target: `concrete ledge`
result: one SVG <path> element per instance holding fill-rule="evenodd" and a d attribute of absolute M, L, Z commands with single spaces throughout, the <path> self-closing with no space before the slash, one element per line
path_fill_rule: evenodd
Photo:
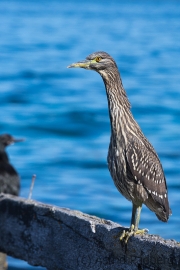
<path fill-rule="evenodd" d="M 151 235 L 132 237 L 129 240 L 127 246 L 120 242 L 118 236 L 124 228 L 115 223 L 79 212 L 40 203 L 35 201 L 23 199 L 15 196 L 0 194 L 0 251 L 16 258 L 22 259 L 35 266 L 43 266 L 50 270 L 114 270 L 161 269 L 165 270 L 176 269 L 180 270 L 180 244 L 173 240 L 165 240 L 157 236 Z"/>

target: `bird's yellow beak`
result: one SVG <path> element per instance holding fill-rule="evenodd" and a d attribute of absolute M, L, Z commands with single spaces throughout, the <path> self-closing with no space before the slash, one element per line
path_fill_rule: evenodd
<path fill-rule="evenodd" d="M 90 64 L 91 64 L 96 61 L 92 60 L 83 60 L 85 61 L 80 61 L 76 63 L 74 63 L 68 66 L 67 68 L 80 68 L 89 69 Z"/>

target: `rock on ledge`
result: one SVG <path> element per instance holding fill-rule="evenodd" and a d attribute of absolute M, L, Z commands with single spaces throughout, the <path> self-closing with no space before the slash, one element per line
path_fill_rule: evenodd
<path fill-rule="evenodd" d="M 124 228 L 118 224 L 93 216 L 88 215 L 81 212 L 40 203 L 32 200 L 28 200 L 13 196 L 1 194 L 0 197 L 0 251 L 6 253 L 10 256 L 24 260 L 30 264 L 36 266 L 43 266 L 50 270 L 132 270 L 161 269 L 165 270 L 180 269 L 180 244 L 172 240 L 165 240 L 157 236 L 151 235 L 131 237 L 128 242 L 127 246 L 120 242 L 118 237 Z"/>

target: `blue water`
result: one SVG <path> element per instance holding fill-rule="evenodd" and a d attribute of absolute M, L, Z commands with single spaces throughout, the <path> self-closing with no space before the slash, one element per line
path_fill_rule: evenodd
<path fill-rule="evenodd" d="M 80 69 L 67 69 L 66 67 L 73 62 L 84 59 L 87 55 L 95 51 L 104 50 L 114 57 L 118 65 L 127 94 L 132 105 L 132 111 L 143 131 L 158 153 L 163 165 L 167 180 L 169 192 L 169 199 L 173 214 L 167 224 L 160 222 L 153 213 L 144 207 L 142 212 L 140 226 L 149 229 L 151 234 L 159 234 L 163 237 L 180 240 L 180 105 L 180 1 L 112 1 L 106 2 L 101 0 L 97 1 L 61 1 L 57 0 L 49 1 L 32 1 L 0 1 L 0 92 L 1 102 L 0 133 L 9 133 L 17 137 L 24 137 L 26 141 L 7 148 L 12 163 L 21 176 L 21 196 L 27 198 L 29 191 L 32 175 L 37 174 L 33 195 L 33 199 L 46 203 L 79 210 L 84 212 L 115 221 L 125 226 L 129 226 L 131 214 L 131 203 L 121 196 L 115 187 L 108 171 L 106 159 L 110 133 L 110 129 L 106 95 L 102 80 L 99 75 L 94 72 Z M 43 269 L 30 266 L 24 262 L 9 257 L 10 269 Z"/>

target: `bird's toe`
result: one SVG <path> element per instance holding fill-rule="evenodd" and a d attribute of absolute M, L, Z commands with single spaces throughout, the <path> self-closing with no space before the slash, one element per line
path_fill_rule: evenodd
<path fill-rule="evenodd" d="M 122 234 L 120 236 L 120 241 L 124 241 L 125 243 L 126 245 L 128 241 L 131 236 L 139 235 L 143 235 L 148 233 L 149 230 L 145 228 L 146 229 L 137 229 L 135 230 L 133 223 L 130 228 L 128 229 L 130 230 L 125 231 L 127 230 L 123 230 Z"/>

